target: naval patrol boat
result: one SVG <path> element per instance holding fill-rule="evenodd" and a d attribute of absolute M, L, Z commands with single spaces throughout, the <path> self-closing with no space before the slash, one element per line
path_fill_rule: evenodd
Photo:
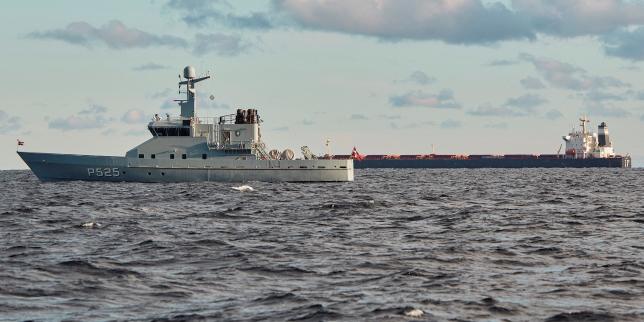
<path fill-rule="evenodd" d="M 103 156 L 47 153 L 18 151 L 19 155 L 41 181 L 81 180 L 94 181 L 159 182 L 214 181 L 244 182 L 248 181 L 291 182 L 341 182 L 354 180 L 353 160 L 334 160 L 327 158 L 318 158 L 306 147 L 302 147 L 303 158 L 295 159 L 293 151 L 288 149 L 281 152 L 277 150 L 267 151 L 260 132 L 262 122 L 256 109 L 238 109 L 235 114 L 211 118 L 198 116 L 195 84 L 210 78 L 210 76 L 197 77 L 194 67 L 188 66 L 183 71 L 183 77 L 179 81 L 179 88 L 185 87 L 186 99 L 175 100 L 180 107 L 180 117 L 162 117 L 156 115 L 148 125 L 152 138 L 128 151 L 124 156 Z"/>

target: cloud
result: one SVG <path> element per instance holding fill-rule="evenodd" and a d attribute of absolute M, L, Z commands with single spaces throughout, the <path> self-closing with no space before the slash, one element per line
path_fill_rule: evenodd
<path fill-rule="evenodd" d="M 98 28 L 91 25 L 86 22 L 75 22 L 68 24 L 65 28 L 34 32 L 28 34 L 28 37 L 35 39 L 49 39 L 62 41 L 71 44 L 92 47 L 97 43 L 101 43 L 113 49 L 144 48 L 158 46 L 163 46 L 175 48 L 182 48 L 188 46 L 188 42 L 182 38 L 169 35 L 156 35 L 134 28 L 130 28 L 126 26 L 121 22 L 117 20 L 113 20 Z"/>
<path fill-rule="evenodd" d="M 629 65 L 627 66 L 623 66 L 619 69 L 626 70 L 636 72 L 638 72 L 642 70 L 639 66 L 635 65 Z"/>
<path fill-rule="evenodd" d="M 226 35 L 221 33 L 207 34 L 199 34 L 201 33 L 195 35 L 195 43 L 192 52 L 196 55 L 201 56 L 210 53 L 214 53 L 223 56 L 236 56 L 250 48 L 250 44 L 243 42 L 240 36 L 232 35 Z"/>
<path fill-rule="evenodd" d="M 415 83 L 421 85 L 426 85 L 435 82 L 436 79 L 427 75 L 427 74 L 421 71 L 415 71 L 406 79 L 402 81 L 405 82 L 410 82 Z"/>
<path fill-rule="evenodd" d="M 599 36 L 605 50 L 608 55 L 634 60 L 644 60 L 644 26 L 637 29 L 631 27 L 644 25 L 644 2 L 628 0 L 401 0 L 271 0 L 271 8 L 264 12 L 235 13 L 230 1 L 218 0 L 169 0 L 164 7 L 179 14 L 183 22 L 192 27 L 206 27 L 215 24 L 237 30 L 243 29 L 266 30 L 278 27 L 288 27 L 297 26 L 301 28 L 373 37 L 389 41 L 410 40 L 436 40 L 454 44 L 490 44 L 503 41 L 518 40 L 534 40 L 543 35 L 565 39 L 583 36 Z M 49 36 L 75 42 L 86 43 L 86 37 L 75 32 L 58 33 Z M 490 66 L 507 66 L 517 62 L 507 60 L 490 62 Z"/>
<path fill-rule="evenodd" d="M 644 115 L 643 115 L 640 117 L 640 121 L 644 122 Z"/>
<path fill-rule="evenodd" d="M 505 106 L 515 107 L 527 110 L 532 110 L 537 107 L 547 102 L 547 100 L 539 95 L 530 94 L 526 94 L 515 98 L 510 98 L 506 101 Z"/>
<path fill-rule="evenodd" d="M 137 48 L 159 47 L 180 48 L 186 49 L 199 56 L 211 53 L 223 56 L 235 56 L 251 48 L 251 44 L 244 41 L 237 35 L 228 35 L 221 33 L 204 34 L 200 33 L 196 34 L 193 40 L 189 41 L 183 38 L 169 35 L 158 35 L 128 27 L 118 20 L 114 20 L 100 27 L 95 27 L 85 22 L 77 22 L 71 23 L 64 28 L 33 32 L 27 35 L 33 39 L 48 39 L 62 41 L 70 44 L 83 46 L 91 48 L 98 44 L 103 44 L 109 48 L 117 50 Z M 151 63 L 135 67 L 134 70 L 149 70 L 165 68 L 161 65 Z"/>
<path fill-rule="evenodd" d="M 538 78 L 532 77 L 527 77 L 519 81 L 524 88 L 534 90 L 543 89 L 546 87 Z"/>
<path fill-rule="evenodd" d="M 515 60 L 511 60 L 501 59 L 499 60 L 494 60 L 488 63 L 487 65 L 490 66 L 507 66 L 519 64 L 517 63 L 519 62 Z"/>
<path fill-rule="evenodd" d="M 520 54 L 519 59 L 532 63 L 535 68 L 548 83 L 552 87 L 578 91 L 606 88 L 618 88 L 631 86 L 613 77 L 601 77 L 589 75 L 586 71 L 573 65 L 552 59 L 537 57 L 527 54 Z"/>
<path fill-rule="evenodd" d="M 303 121 L 302 119 L 302 124 L 308 126 L 315 124 L 316 123 L 312 120 L 308 119 L 304 119 Z"/>
<path fill-rule="evenodd" d="M 545 116 L 547 119 L 552 120 L 558 119 L 563 117 L 563 114 L 557 110 L 553 109 L 552 109 L 547 112 L 546 112 Z"/>
<path fill-rule="evenodd" d="M 92 104 L 87 108 L 77 113 L 78 114 L 65 117 L 60 117 L 53 119 L 45 118 L 49 120 L 48 127 L 52 129 L 57 129 L 65 131 L 72 130 L 79 130 L 103 128 L 107 124 L 113 120 L 106 116 L 107 108 L 100 105 Z"/>
<path fill-rule="evenodd" d="M 623 101 L 627 99 L 626 95 L 621 95 L 610 93 L 599 91 L 591 91 L 582 95 L 582 96 L 585 100 L 597 102 L 608 101 Z"/>
<path fill-rule="evenodd" d="M 393 40 L 411 39 L 418 40 L 440 40 L 448 43 L 467 44 L 483 44 L 509 40 L 534 39 L 539 35 L 548 35 L 561 38 L 568 38 L 589 35 L 602 35 L 628 26 L 644 24 L 644 3 L 626 0 L 512 0 L 508 1 L 466 0 L 385 0 L 372 1 L 352 0 L 273 0 L 273 7 L 299 25 L 305 28 L 368 36 Z"/>
<path fill-rule="evenodd" d="M 498 107 L 493 106 L 489 104 L 486 104 L 479 106 L 475 109 L 467 111 L 467 114 L 478 116 L 499 116 L 503 117 L 508 116 L 516 116 L 514 111 L 510 108 L 504 106 Z"/>
<path fill-rule="evenodd" d="M 74 115 L 63 118 L 58 118 L 53 120 L 49 122 L 49 128 L 53 129 L 57 129 L 65 131 L 70 130 L 74 130 L 95 129 L 104 127 L 108 121 L 105 117 L 101 116 L 91 117 L 83 117 Z"/>
<path fill-rule="evenodd" d="M 132 70 L 135 71 L 146 71 L 157 70 L 168 69 L 168 66 L 158 64 L 154 63 L 147 63 L 145 64 L 133 67 Z"/>
<path fill-rule="evenodd" d="M 207 109 L 215 109 L 230 110 L 231 108 L 228 104 L 219 102 L 215 99 L 211 100 L 209 95 L 206 93 L 199 93 L 197 94 L 198 102 L 197 100 L 198 106 L 198 108 Z"/>
<path fill-rule="evenodd" d="M 178 104 L 178 102 L 176 102 L 170 99 L 166 99 L 168 100 L 164 100 L 160 107 L 161 110 L 176 109 L 180 109 L 180 107 Z"/>
<path fill-rule="evenodd" d="M 395 130 L 399 130 L 412 129 L 430 126 L 436 126 L 436 123 L 433 121 L 424 121 L 422 122 L 416 122 L 408 123 L 404 125 L 400 126 L 395 122 L 390 122 L 390 127 Z M 450 127 L 449 126 L 449 122 L 446 123 L 446 128 Z"/>
<path fill-rule="evenodd" d="M 134 129 L 131 129 L 124 132 L 123 131 L 123 135 L 128 136 L 143 136 L 149 133 L 146 131 Z"/>
<path fill-rule="evenodd" d="M 520 117 L 533 116 L 539 113 L 538 107 L 546 103 L 548 101 L 539 95 L 527 94 L 514 98 L 510 98 L 501 106 L 496 107 L 489 104 L 483 105 L 467 112 L 468 114 L 476 116 L 488 116 L 511 117 Z"/>
<path fill-rule="evenodd" d="M 362 114 L 352 114 L 350 117 L 351 120 L 367 120 L 370 119 L 366 116 Z"/>
<path fill-rule="evenodd" d="M 166 98 L 170 97 L 173 93 L 177 93 L 177 91 L 169 88 L 166 88 L 162 90 L 151 94 L 151 95 L 148 96 L 153 99 Z"/>
<path fill-rule="evenodd" d="M 527 20 L 535 31 L 545 34 L 561 37 L 570 37 L 588 35 L 600 35 L 623 27 L 644 23 L 644 4 L 633 1 L 624 0 L 512 0 L 512 8 Z"/>
<path fill-rule="evenodd" d="M 268 14 L 260 12 L 252 12 L 246 15 L 240 15 L 228 12 L 227 14 L 224 9 L 230 9 L 233 7 L 226 1 L 216 0 L 212 1 L 202 0 L 171 0 L 166 3 L 166 8 L 179 12 L 182 15 L 181 20 L 189 26 L 200 27 L 205 27 L 213 23 L 222 25 L 236 29 L 271 29 L 273 25 Z"/>
<path fill-rule="evenodd" d="M 590 103 L 587 103 L 585 109 L 589 114 L 598 116 L 613 117 L 622 118 L 627 117 L 631 117 L 632 113 L 625 109 L 607 104 L 594 102 Z"/>
<path fill-rule="evenodd" d="M 380 114 L 379 113 L 378 118 L 382 119 L 391 120 L 398 120 L 402 118 L 402 116 L 400 115 L 392 115 Z"/>
<path fill-rule="evenodd" d="M 197 92 L 197 109 L 222 109 L 229 110 L 230 106 L 227 104 L 219 102 L 215 100 L 211 100 L 208 94 L 201 92 Z M 173 109 L 180 110 L 179 103 L 174 101 L 174 98 L 168 98 L 163 101 L 160 107 L 161 110 L 166 110 Z M 161 95 L 166 93 L 170 95 L 171 90 L 169 91 L 164 91 L 157 93 L 158 97 L 162 97 Z M 186 98 L 182 94 L 182 99 Z"/>
<path fill-rule="evenodd" d="M 445 129 L 458 128 L 462 127 L 462 123 L 460 121 L 448 119 L 440 123 L 440 127 Z"/>
<path fill-rule="evenodd" d="M 140 124 L 144 123 L 147 119 L 146 113 L 144 111 L 137 109 L 129 109 L 121 118 L 121 120 L 126 123 L 131 124 Z"/>
<path fill-rule="evenodd" d="M 369 36 L 391 40 L 411 39 L 420 40 L 441 40 L 448 43 L 467 44 L 477 43 L 481 44 L 512 39 L 534 39 L 535 35 L 529 24 L 506 6 L 497 2 L 486 6 L 480 0 L 437 0 L 433 1 L 421 0 L 385 0 L 373 1 L 351 0 L 273 0 L 273 4 L 277 11 L 282 12 L 297 24 L 305 28 L 339 32 Z"/>
<path fill-rule="evenodd" d="M 493 123 L 485 124 L 484 126 L 485 128 L 500 129 L 506 129 L 508 128 L 508 124 L 504 122 L 500 122 L 502 123 Z"/>
<path fill-rule="evenodd" d="M 83 110 L 82 110 L 77 114 L 84 115 L 89 115 L 98 114 L 102 114 L 107 112 L 107 108 L 104 106 L 99 105 L 95 104 L 91 104 L 89 107 Z"/>
<path fill-rule="evenodd" d="M 20 118 L 15 116 L 11 116 L 5 112 L 1 110 L 0 111 L 0 134 L 5 134 L 17 131 L 22 127 L 21 120 Z"/>
<path fill-rule="evenodd" d="M 281 127 L 273 128 L 273 131 L 285 132 L 289 130 L 289 127 L 285 126 L 283 126 Z"/>
<path fill-rule="evenodd" d="M 604 44 L 604 50 L 607 55 L 638 61 L 644 60 L 644 27 L 640 27 L 633 30 L 619 30 L 606 35 L 601 38 Z"/>
<path fill-rule="evenodd" d="M 459 103 L 455 101 L 452 90 L 445 89 L 437 94 L 431 94 L 420 91 L 412 91 L 402 95 L 395 95 L 390 97 L 389 101 L 392 107 L 424 107 L 442 109 L 457 109 L 461 107 Z"/>

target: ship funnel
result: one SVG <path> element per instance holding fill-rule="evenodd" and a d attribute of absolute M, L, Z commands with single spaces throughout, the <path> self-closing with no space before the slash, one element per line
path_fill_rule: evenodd
<path fill-rule="evenodd" d="M 611 146 L 611 144 L 608 130 L 607 126 L 605 122 L 602 122 L 598 127 L 598 143 L 599 147 L 604 147 Z"/>
<path fill-rule="evenodd" d="M 196 71 L 194 67 L 190 66 L 186 66 L 183 71 L 183 74 L 184 78 L 188 79 L 192 79 L 196 78 Z"/>

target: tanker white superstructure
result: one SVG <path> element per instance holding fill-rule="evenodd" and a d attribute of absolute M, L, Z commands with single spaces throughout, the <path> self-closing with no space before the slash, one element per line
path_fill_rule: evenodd
<path fill-rule="evenodd" d="M 615 157 L 615 154 L 606 123 L 602 122 L 598 127 L 598 133 L 592 133 L 587 130 L 587 124 L 591 121 L 586 117 L 580 117 L 580 123 L 581 131 L 573 129 L 567 136 L 563 136 L 566 146 L 565 153 L 567 157 L 571 157 L 576 159 L 597 158 L 610 158 Z"/>
<path fill-rule="evenodd" d="M 293 150 L 277 151 L 267 151 L 260 132 L 262 122 L 256 109 L 238 109 L 235 114 L 211 118 L 198 116 L 195 84 L 211 77 L 208 76 L 197 77 L 193 67 L 187 66 L 178 87 L 185 87 L 186 99 L 177 100 L 181 110 L 180 117 L 163 117 L 156 115 L 148 125 L 152 138 L 127 152 L 125 157 L 76 155 L 17 151 L 38 178 L 44 181 L 63 180 L 162 182 L 199 181 L 282 181 L 301 182 L 354 181 L 353 160 L 341 160 L 319 159 L 312 155 L 307 147 L 302 147 L 304 159 L 294 159 Z"/>

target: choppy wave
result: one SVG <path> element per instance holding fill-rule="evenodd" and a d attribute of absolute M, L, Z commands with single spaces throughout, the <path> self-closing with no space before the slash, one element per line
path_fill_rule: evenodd
<path fill-rule="evenodd" d="M 378 170 L 358 170 L 354 183 L 307 184 L 251 182 L 254 193 L 239 193 L 228 183 L 149 184 L 72 182 L 40 184 L 29 171 L 0 171 L 0 222 L 0 320 L 144 320 L 165 321 L 254 320 L 329 321 L 384 320 L 639 321 L 644 320 L 644 245 L 644 171 L 637 169 L 576 169 Z"/>

